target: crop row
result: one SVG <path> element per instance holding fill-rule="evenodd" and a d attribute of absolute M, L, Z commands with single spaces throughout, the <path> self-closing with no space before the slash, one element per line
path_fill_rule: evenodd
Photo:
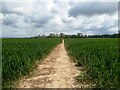
<path fill-rule="evenodd" d="M 79 65 L 84 65 L 87 72 L 87 73 L 92 79 L 96 85 L 96 87 L 109 87 L 111 88 L 120 87 L 120 62 L 119 53 L 118 39 L 111 39 L 107 38 L 109 39 L 65 39 L 65 45 L 67 49 L 72 56 L 74 56 L 77 61 Z"/>
<path fill-rule="evenodd" d="M 59 39 L 55 39 L 51 38 L 53 39 L 3 39 L 2 42 L 2 73 L 3 83 L 3 87 L 12 87 L 10 86 L 14 83 L 11 82 L 18 80 L 21 76 L 29 74 L 33 69 L 34 67 L 35 69 L 35 65 L 36 61 L 40 60 L 44 57 L 47 56 L 47 55 L 56 45 L 60 43 L 60 40 Z"/>

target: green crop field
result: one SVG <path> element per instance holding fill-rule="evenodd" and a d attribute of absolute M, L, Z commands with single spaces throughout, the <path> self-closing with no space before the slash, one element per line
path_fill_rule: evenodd
<path fill-rule="evenodd" d="M 116 38 L 112 39 L 114 38 L 66 38 L 65 41 L 65 45 L 66 49 L 70 55 L 74 57 L 80 67 L 81 64 L 85 69 L 87 73 L 92 79 L 91 79 L 96 85 L 96 87 L 104 87 L 116 88 L 120 86 L 120 65 L 119 50 L 118 39 Z M 46 57 L 51 50 L 60 43 L 61 43 L 61 40 L 56 38 L 46 38 L 38 39 L 32 38 L 34 39 L 2 39 L 2 69 L 3 87 L 13 87 L 11 86 L 15 84 L 13 83 L 22 77 L 22 76 L 30 74 L 30 73 L 36 66 L 36 62 L 42 60 L 42 58 Z"/>
<path fill-rule="evenodd" d="M 79 65 L 83 65 L 87 71 L 87 73 L 92 79 L 98 88 L 99 87 L 109 87 L 113 88 L 116 87 L 120 87 L 120 58 L 118 58 L 118 54 L 120 53 L 118 49 L 118 39 L 104 39 L 106 38 L 98 39 L 76 39 L 68 38 L 70 39 L 65 39 L 65 46 L 71 55 L 74 56 L 77 61 Z"/>
<path fill-rule="evenodd" d="M 35 67 L 35 62 L 42 59 L 44 56 L 48 56 L 47 55 L 54 47 L 60 43 L 60 39 L 48 38 L 50 39 L 3 39 L 2 42 L 2 73 L 3 83 L 3 87 L 11 87 L 13 81 L 18 80 L 21 76 L 29 74 L 31 70 Z"/>

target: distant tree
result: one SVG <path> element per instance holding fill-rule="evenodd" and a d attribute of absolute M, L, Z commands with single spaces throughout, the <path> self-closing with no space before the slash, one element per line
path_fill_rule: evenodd
<path fill-rule="evenodd" d="M 55 34 L 54 33 L 50 33 L 49 37 L 51 37 L 51 38 L 55 37 Z"/>
<path fill-rule="evenodd" d="M 78 33 L 77 36 L 77 37 L 82 38 L 83 34 L 82 33 Z"/>
<path fill-rule="evenodd" d="M 77 35 L 74 34 L 70 37 L 74 38 L 77 38 Z"/>
<path fill-rule="evenodd" d="M 65 34 L 64 33 L 60 33 L 59 35 L 61 38 L 65 37 Z"/>
<path fill-rule="evenodd" d="M 120 30 L 118 30 L 118 36 L 120 39 Z"/>
<path fill-rule="evenodd" d="M 55 37 L 59 37 L 59 34 L 55 34 Z"/>

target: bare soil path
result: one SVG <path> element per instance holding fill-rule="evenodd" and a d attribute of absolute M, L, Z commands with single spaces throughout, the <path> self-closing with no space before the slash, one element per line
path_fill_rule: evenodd
<path fill-rule="evenodd" d="M 43 61 L 38 64 L 37 69 L 36 69 L 31 77 L 27 77 L 20 80 L 18 87 L 21 88 L 74 88 L 79 86 L 76 82 L 75 78 L 79 73 L 80 75 L 80 69 L 79 71 L 75 65 L 75 63 L 71 60 L 66 51 L 64 45 L 64 41 L 63 39 L 62 44 L 59 44 Z"/>

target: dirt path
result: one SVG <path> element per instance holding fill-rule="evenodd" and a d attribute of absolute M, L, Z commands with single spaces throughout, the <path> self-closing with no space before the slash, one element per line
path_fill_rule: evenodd
<path fill-rule="evenodd" d="M 22 79 L 23 80 L 20 80 L 18 87 L 23 88 L 71 88 L 78 87 L 78 84 L 77 86 L 75 78 L 80 72 L 77 68 L 76 66 L 75 68 L 75 63 L 71 62 L 71 60 L 66 51 L 64 45 L 64 41 L 63 39 L 62 44 L 60 44 L 47 56 L 48 57 L 44 59 L 42 63 L 38 64 L 38 66 L 36 70 L 35 70 L 33 75 L 31 77 Z"/>

